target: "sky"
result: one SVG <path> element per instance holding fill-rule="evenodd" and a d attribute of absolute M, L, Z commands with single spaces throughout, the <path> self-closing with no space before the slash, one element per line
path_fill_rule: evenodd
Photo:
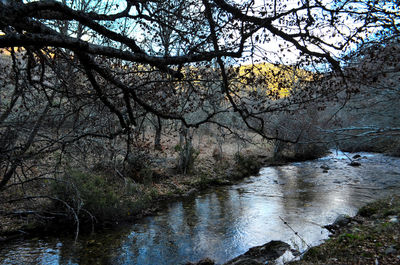
<path fill-rule="evenodd" d="M 295 63 L 298 59 L 299 52 L 297 51 L 290 52 L 286 50 L 281 50 L 282 46 L 284 43 L 279 37 L 270 37 L 270 40 L 263 43 L 258 43 L 256 48 L 253 50 L 255 57 L 252 59 L 263 61 L 266 59 L 276 63 L 291 64 Z M 339 29 L 342 33 L 349 34 L 360 24 L 356 22 L 350 17 L 343 17 L 344 21 L 343 25 L 339 25 Z M 104 3 L 111 3 L 110 12 L 115 13 L 123 10 L 126 6 L 126 1 L 122 0 L 115 0 L 111 1 L 93 1 L 93 3 L 101 3 L 102 6 L 107 5 Z M 136 26 L 134 27 L 130 27 L 130 31 L 128 34 L 140 42 L 146 33 Z M 296 8 L 303 2 L 299 0 L 284 0 L 282 1 L 276 1 L 285 3 L 285 10 Z M 260 9 L 265 5 L 273 3 L 273 0 L 254 0 L 254 7 Z M 330 43 L 337 43 L 343 40 L 339 33 L 334 36 L 324 37 Z M 320 35 L 332 35 L 327 33 L 333 28 L 325 27 L 323 28 L 319 28 L 315 31 Z M 344 51 L 325 47 L 327 51 L 328 51 L 335 56 L 340 57 Z M 306 44 L 307 48 L 316 51 L 322 51 L 311 44 Z M 322 0 L 329 5 L 339 2 L 337 1 Z M 68 0 L 67 3 L 76 3 L 81 1 L 75 0 Z M 87 35 L 83 36 L 83 40 L 87 41 L 90 39 Z M 313 16 L 320 16 L 322 15 L 314 12 Z M 353 44 L 349 49 L 353 49 L 357 46 Z M 239 0 L 233 0 L 239 3 L 244 2 Z M 278 11 L 283 9 L 278 6 L 277 5 Z M 367 36 L 364 33 L 362 37 Z M 251 59 L 246 61 L 250 63 Z M 299 13 L 300 17 L 303 14 Z M 249 49 L 246 54 L 249 54 Z M 287 28 L 291 27 L 289 24 Z M 26 2 L 29 0 L 23 0 Z"/>

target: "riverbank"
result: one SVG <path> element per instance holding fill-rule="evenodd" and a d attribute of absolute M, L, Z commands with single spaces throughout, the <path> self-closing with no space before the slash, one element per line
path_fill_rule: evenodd
<path fill-rule="evenodd" d="M 383 199 L 378 200 L 362 207 L 354 217 L 343 216 L 339 216 L 335 222 L 331 225 L 325 227 L 334 233 L 321 245 L 313 247 L 306 251 L 301 260 L 295 261 L 284 261 L 284 264 L 297 265 L 317 265 L 340 264 L 344 265 L 353 264 L 374 264 L 378 265 L 389 264 L 400 264 L 400 196 L 394 195 Z M 265 264 L 265 262 L 275 264 L 274 260 L 283 255 L 285 251 L 289 251 L 294 252 L 287 243 L 279 241 L 271 241 L 263 245 L 251 248 L 249 251 L 223 264 L 225 265 L 232 264 L 238 265 L 253 264 Z M 187 265 L 213 265 L 216 263 L 212 260 L 207 258 L 195 263 L 187 263 Z"/>
<path fill-rule="evenodd" d="M 156 212 L 167 203 L 187 197 L 211 187 L 231 184 L 251 175 L 256 175 L 262 166 L 283 165 L 289 162 L 306 160 L 315 158 L 316 154 L 324 154 L 315 150 L 299 156 L 290 151 L 281 150 L 280 156 L 276 156 L 273 142 L 265 141 L 256 135 L 247 134 L 247 141 L 239 141 L 235 137 L 227 139 L 222 143 L 210 136 L 203 135 L 193 140 L 192 166 L 184 174 L 178 169 L 180 149 L 177 136 L 167 136 L 162 142 L 161 150 L 149 149 L 135 150 L 129 158 L 119 157 L 111 165 L 109 161 L 99 161 L 93 157 L 83 164 L 68 161 L 60 162 L 60 173 L 45 175 L 35 178 L 23 185 L 19 185 L 2 192 L 0 199 L 0 241 L 5 241 L 9 238 L 54 233 L 77 231 L 84 233 L 99 229 L 112 227 L 125 222 L 131 222 Z M 47 158 L 51 160 L 57 160 L 58 156 Z M 15 183 L 21 181 L 16 178 Z M 40 174 L 40 168 L 36 169 Z"/>
<path fill-rule="evenodd" d="M 54 259 L 70 260 L 74 263 L 85 264 L 102 263 L 123 264 L 129 261 L 138 264 L 157 264 L 160 260 L 167 264 L 180 264 L 180 262 L 195 262 L 205 257 L 210 257 L 218 264 L 222 264 L 244 253 L 251 248 L 251 252 L 264 253 L 268 246 L 261 245 L 272 240 L 290 242 L 293 254 L 305 251 L 309 245 L 319 244 L 329 236 L 329 232 L 321 226 L 334 222 L 339 213 L 353 215 L 367 202 L 392 194 L 398 194 L 400 159 L 389 157 L 379 154 L 340 154 L 332 153 L 318 160 L 295 163 L 283 166 L 263 168 L 258 175 L 247 178 L 234 184 L 211 188 L 202 192 L 194 192 L 193 196 L 183 198 L 173 203 L 164 204 L 155 214 L 116 229 L 105 229 L 92 234 L 80 234 L 78 241 L 74 243 L 73 233 L 69 235 L 41 236 L 11 241 L 2 245 L 0 256 L 16 263 L 22 259 L 35 260 L 50 258 L 47 253 L 56 253 Z M 361 165 L 356 167 L 349 164 L 349 157 L 356 157 Z M 298 233 L 307 244 L 303 243 L 293 231 Z M 289 261 L 292 257 L 285 255 L 283 259 Z M 294 231 L 283 222 L 286 221 Z M 288 247 L 282 243 L 282 249 Z M 17 258 L 13 253 L 20 253 Z M 249 255 L 241 256 L 247 259 Z"/>
<path fill-rule="evenodd" d="M 168 203 L 192 196 L 203 190 L 216 186 L 233 184 L 248 176 L 257 174 L 260 168 L 274 162 L 265 155 L 253 150 L 247 150 L 241 154 L 229 155 L 217 160 L 208 155 L 197 161 L 195 168 L 191 174 L 178 174 L 174 172 L 169 172 L 167 166 L 163 169 L 153 169 L 151 182 L 147 183 L 136 183 L 129 180 L 119 181 L 114 178 L 110 179 L 102 173 L 96 172 L 85 173 L 74 171 L 70 177 L 74 180 L 80 195 L 84 201 L 86 207 L 92 212 L 88 216 L 82 211 L 79 217 L 79 233 L 90 233 L 93 229 L 98 230 L 116 227 L 122 224 L 132 222 L 145 216 L 152 215 Z M 63 212 L 63 204 L 46 203 L 38 204 L 31 214 L 22 212 L 8 215 L 2 215 L 0 221 L 0 243 L 20 237 L 33 237 L 42 235 L 77 232 L 77 221 L 63 214 L 58 217 L 51 213 L 56 212 Z M 71 204 L 77 199 L 71 197 L 71 193 L 66 186 L 56 186 L 57 197 Z M 91 219 L 92 215 L 96 219 Z"/>
<path fill-rule="evenodd" d="M 295 161 L 299 157 L 282 157 L 273 160 L 271 145 L 267 143 L 260 145 L 250 145 L 239 153 L 234 145 L 229 143 L 224 146 L 224 154 L 216 156 L 211 148 L 202 148 L 192 171 L 187 174 L 180 174 L 174 170 L 174 151 L 164 150 L 161 156 L 153 153 L 153 160 L 157 161 L 156 165 L 143 171 L 144 176 L 140 182 L 127 178 L 121 178 L 114 176 L 104 166 L 97 166 L 87 171 L 73 170 L 53 183 L 48 180 L 39 187 L 40 192 L 49 195 L 26 201 L 30 203 L 35 202 L 34 206 L 28 205 L 32 210 L 26 211 L 8 210 L 9 214 L 5 214 L 7 209 L 1 212 L 0 221 L 0 243 L 19 237 L 31 237 L 72 232 L 87 233 L 105 228 L 114 228 L 126 223 L 130 223 L 149 215 L 152 215 L 161 209 L 165 208 L 166 204 L 192 196 L 209 188 L 237 183 L 244 178 L 253 175 L 257 175 L 261 167 L 282 165 Z M 76 205 L 83 205 L 82 209 L 72 208 Z M 21 201 L 21 209 L 27 208 Z M 303 156 L 301 160 L 306 160 Z"/>
<path fill-rule="evenodd" d="M 304 255 L 301 260 L 290 263 L 292 265 L 304 265 L 315 264 L 315 265 L 330 264 L 400 264 L 400 196 L 394 195 L 366 205 L 359 210 L 357 215 L 352 218 L 344 219 L 338 227 L 329 227 L 335 231 L 329 240 L 321 245 L 309 249 Z"/>
<path fill-rule="evenodd" d="M 45 183 L 50 190 L 43 190 L 40 186 L 40 190 L 62 201 L 55 201 L 48 198 L 41 198 L 31 211 L 10 211 L 10 215 L 1 215 L 0 241 L 5 241 L 18 237 L 28 237 L 44 235 L 76 232 L 83 233 L 90 233 L 94 230 L 117 227 L 122 224 L 133 222 L 146 216 L 151 215 L 163 208 L 169 203 L 186 197 L 193 196 L 199 192 L 216 186 L 233 184 L 248 176 L 257 174 L 262 166 L 283 165 L 296 159 L 288 157 L 273 160 L 270 146 L 257 146 L 253 145 L 238 154 L 232 146 L 226 145 L 224 155 L 216 158 L 209 149 L 204 148 L 197 160 L 193 171 L 189 174 L 178 174 L 172 170 L 171 165 L 161 162 L 157 168 L 152 168 L 147 174 L 151 177 L 141 182 L 135 182 L 131 180 L 112 177 L 106 171 L 96 168 L 88 172 L 72 171 L 65 178 L 51 184 Z M 83 209 L 65 208 L 66 203 L 70 205 L 83 205 Z M 166 152 L 164 161 L 171 161 L 172 154 Z"/>

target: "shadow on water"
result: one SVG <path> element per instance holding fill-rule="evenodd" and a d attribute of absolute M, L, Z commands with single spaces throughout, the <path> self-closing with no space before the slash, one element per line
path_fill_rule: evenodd
<path fill-rule="evenodd" d="M 361 167 L 349 167 L 347 157 L 342 155 L 332 155 L 318 160 L 291 164 L 286 166 L 263 168 L 258 176 L 250 177 L 235 185 L 222 187 L 169 205 L 155 216 L 147 217 L 128 227 L 123 227 L 116 231 L 106 231 L 90 237 L 81 237 L 78 243 L 74 245 L 72 238 L 40 238 L 11 242 L 0 250 L 0 264 L 24 264 L 28 263 L 41 264 L 180 264 L 209 257 L 221 263 L 245 252 L 251 247 L 263 244 L 271 240 L 281 240 L 291 244 L 295 249 L 303 250 L 309 245 L 316 245 L 328 237 L 328 231 L 320 227 L 332 222 L 338 214 L 354 215 L 359 207 L 368 202 L 395 191 L 400 191 L 400 159 L 376 154 L 361 153 Z M 330 167 L 327 173 L 322 171 L 321 165 Z M 291 228 L 298 232 L 299 236 L 295 235 Z M 283 218 L 290 226 L 283 224 Z"/>

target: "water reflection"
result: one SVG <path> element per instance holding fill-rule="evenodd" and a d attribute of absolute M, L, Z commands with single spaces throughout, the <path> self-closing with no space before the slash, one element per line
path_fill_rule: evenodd
<path fill-rule="evenodd" d="M 251 247 L 263 244 L 271 240 L 282 240 L 301 250 L 305 249 L 307 245 L 316 245 L 328 236 L 328 231 L 320 227 L 325 224 L 330 223 L 341 213 L 353 215 L 361 205 L 387 193 L 400 190 L 400 160 L 380 155 L 362 154 L 362 167 L 349 167 L 347 157 L 339 154 L 315 161 L 296 163 L 287 166 L 267 168 L 262 169 L 259 176 L 251 177 L 236 185 L 219 188 L 212 192 L 205 193 L 183 201 L 170 204 L 166 209 L 155 216 L 146 218 L 130 227 L 82 239 L 75 246 L 69 238 L 49 238 L 15 242 L 10 245 L 0 249 L 0 264 L 21 264 L 25 263 L 50 264 L 178 264 L 210 257 L 221 263 L 245 252 Z M 330 170 L 326 173 L 319 167 L 324 164 L 329 166 Z M 302 239 L 295 235 L 291 229 L 297 231 Z M 291 228 L 283 223 L 281 218 L 288 222 Z"/>

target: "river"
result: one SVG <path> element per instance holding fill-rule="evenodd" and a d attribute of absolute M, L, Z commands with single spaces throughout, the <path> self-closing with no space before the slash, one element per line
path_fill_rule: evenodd
<path fill-rule="evenodd" d="M 212 258 L 218 263 L 223 263 L 245 252 L 251 247 L 263 244 L 271 240 L 280 240 L 288 243 L 294 248 L 303 252 L 307 247 L 319 244 L 330 235 L 322 226 L 333 222 L 339 214 L 355 215 L 358 208 L 371 201 L 389 194 L 400 191 L 400 159 L 380 154 L 358 153 L 361 157 L 356 160 L 362 164 L 357 167 L 350 166 L 348 157 L 355 155 L 335 152 L 318 160 L 294 163 L 283 166 L 261 168 L 259 175 L 250 177 L 235 185 L 219 187 L 170 204 L 153 216 L 146 217 L 134 224 L 88 236 L 82 236 L 74 245 L 73 236 L 33 238 L 16 240 L 0 246 L 0 264 L 141 264 L 145 265 L 168 264 L 182 264 L 208 257 Z M 320 167 L 329 167 L 327 173 Z"/>

